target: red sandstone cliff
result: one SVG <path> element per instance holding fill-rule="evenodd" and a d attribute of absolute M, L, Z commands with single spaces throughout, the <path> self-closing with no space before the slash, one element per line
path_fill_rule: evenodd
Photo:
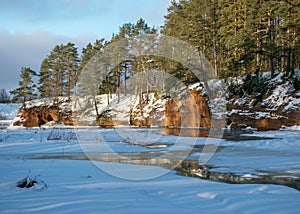
<path fill-rule="evenodd" d="M 164 127 L 170 127 L 174 128 L 179 127 L 199 127 L 210 128 L 212 121 L 210 110 L 208 106 L 208 99 L 206 96 L 202 96 L 197 90 L 191 90 L 189 94 L 183 99 L 177 100 L 170 98 L 165 101 L 164 108 L 163 112 L 161 102 L 159 111 L 156 103 L 152 108 L 147 107 L 147 113 L 141 114 L 146 107 L 145 103 L 133 111 L 128 113 L 128 117 L 127 121 L 121 120 L 108 114 L 101 114 L 97 120 L 97 124 L 101 127 L 112 127 L 122 125 L 130 125 L 140 127 L 149 127 L 153 126 Z M 228 107 L 227 125 L 232 125 L 232 128 L 244 128 L 248 126 L 257 129 L 258 131 L 277 130 L 284 126 L 300 125 L 300 111 L 295 111 L 283 112 L 279 110 L 270 110 L 258 105 L 252 108 L 246 107 L 242 107 L 238 105 L 230 104 Z M 73 121 L 71 110 L 63 110 L 57 105 L 41 105 L 37 106 L 32 106 L 28 107 L 24 106 L 19 109 L 18 116 L 19 119 L 14 121 L 14 126 L 37 127 L 52 122 L 62 122 L 66 125 L 78 125 L 78 122 Z M 83 123 L 79 125 L 84 125 Z"/>
<path fill-rule="evenodd" d="M 66 125 L 73 125 L 72 119 L 70 113 L 66 114 L 61 113 L 59 108 L 55 107 L 49 107 L 42 106 L 38 107 L 34 107 L 29 109 L 21 108 L 19 109 L 18 116 L 20 119 L 14 122 L 14 126 L 36 127 L 37 127 L 48 123 L 53 121 L 54 122 L 62 122 Z"/>
<path fill-rule="evenodd" d="M 200 95 L 199 91 L 195 90 L 190 90 L 186 98 L 177 102 L 173 99 L 168 100 L 165 105 L 165 127 L 200 127 L 211 128 L 211 117 L 209 109 L 207 103 L 207 97 Z"/>
<path fill-rule="evenodd" d="M 68 108 L 64 107 L 69 105 L 67 104 L 66 104 L 64 99 L 62 99 L 60 103 L 54 104 L 53 105 L 53 101 L 49 100 L 39 101 L 35 100 L 35 101 L 28 102 L 24 105 L 18 110 L 18 114 L 13 123 L 14 126 L 35 127 L 38 127 L 46 124 L 50 122 L 64 123 L 66 125 L 73 125 L 72 116 L 72 111 Z"/>
<path fill-rule="evenodd" d="M 274 85 L 272 90 L 264 96 L 261 102 L 255 102 L 255 97 L 247 96 L 234 98 L 230 100 L 223 99 L 223 103 L 225 103 L 225 108 L 219 112 L 216 110 L 221 104 L 222 99 L 209 100 L 209 97 L 202 91 L 201 87 L 197 87 L 188 91 L 185 95 L 180 95 L 174 98 L 168 98 L 156 97 L 151 93 L 150 99 L 141 101 L 134 97 L 127 96 L 122 99 L 120 103 L 113 99 L 107 107 L 106 95 L 101 95 L 96 99 L 99 105 L 99 115 L 97 118 L 93 103 L 86 99 L 82 99 L 82 102 L 77 104 L 77 108 L 81 107 L 81 109 L 74 111 L 71 103 L 62 98 L 55 105 L 53 100 L 42 100 L 29 102 L 19 110 L 18 117 L 14 122 L 14 126 L 37 127 L 52 122 L 61 122 L 67 125 L 97 125 L 101 127 L 113 127 L 123 125 L 127 126 L 148 127 L 154 126 L 163 127 L 170 127 L 174 128 L 178 127 L 201 128 L 225 128 L 224 120 L 234 129 L 239 129 L 249 127 L 255 128 L 260 131 L 273 130 L 279 129 L 283 126 L 287 126 L 300 125 L 300 92 L 295 92 L 290 95 L 286 93 L 292 89 L 292 86 L 284 86 L 291 87 L 287 89 L 280 85 Z M 220 121 L 214 116 L 221 115 Z M 83 120 L 78 120 L 77 116 L 83 118 Z"/>

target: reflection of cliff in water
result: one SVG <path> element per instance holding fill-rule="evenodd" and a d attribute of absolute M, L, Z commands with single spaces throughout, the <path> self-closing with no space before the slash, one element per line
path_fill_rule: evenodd
<path fill-rule="evenodd" d="M 204 129 L 182 128 L 165 128 L 165 134 L 168 135 L 182 136 L 199 137 L 208 137 L 209 135 L 209 129 Z"/>
<path fill-rule="evenodd" d="M 172 157 L 186 155 L 186 151 L 173 151 L 172 154 L 166 155 L 164 157 L 164 152 L 147 152 L 125 153 L 114 154 L 110 153 L 88 153 L 84 154 L 80 153 L 54 154 L 38 154 L 27 156 L 31 159 L 60 159 L 83 160 L 89 160 L 107 162 L 111 162 L 127 164 L 133 164 L 155 166 L 159 166 L 168 169 L 177 171 L 178 174 L 183 176 L 196 177 L 207 180 L 236 184 L 274 184 L 288 186 L 300 190 L 300 173 L 274 172 L 264 172 L 260 174 L 249 176 L 238 175 L 230 172 L 217 172 L 217 166 L 203 165 L 199 165 L 197 161 L 193 160 L 185 160 L 175 159 Z"/>
<path fill-rule="evenodd" d="M 222 138 L 228 140 L 234 141 L 251 140 L 256 140 L 271 139 L 273 138 L 257 136 L 244 135 L 246 134 L 250 134 L 254 132 L 250 130 L 233 130 L 214 128 L 191 128 L 181 127 L 179 128 L 175 127 L 173 128 L 167 127 L 162 130 L 158 132 L 161 133 L 168 135 L 182 136 L 193 137 L 203 137 L 218 138 Z"/>

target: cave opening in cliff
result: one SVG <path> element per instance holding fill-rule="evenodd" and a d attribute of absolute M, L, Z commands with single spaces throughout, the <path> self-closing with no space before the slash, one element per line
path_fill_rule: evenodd
<path fill-rule="evenodd" d="M 49 122 L 53 121 L 53 117 L 50 115 L 47 116 L 47 121 Z"/>

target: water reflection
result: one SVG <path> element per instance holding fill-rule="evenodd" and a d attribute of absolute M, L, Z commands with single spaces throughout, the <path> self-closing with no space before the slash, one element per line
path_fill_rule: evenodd
<path fill-rule="evenodd" d="M 165 128 L 164 132 L 165 132 L 166 135 L 185 136 L 196 137 L 208 137 L 209 135 L 209 129 L 188 128 Z"/>
<path fill-rule="evenodd" d="M 196 177 L 207 180 L 236 184 L 273 184 L 282 185 L 294 188 L 300 191 L 300 173 L 274 172 L 268 172 L 258 173 L 255 175 L 239 175 L 229 172 L 217 172 L 218 167 L 209 165 L 199 165 L 197 161 L 193 160 L 182 160 L 171 158 L 179 155 L 184 151 L 176 151 L 168 157 L 161 158 L 164 152 L 147 152 L 125 153 L 121 153 L 117 155 L 112 153 L 92 153 L 86 154 L 80 153 L 50 154 L 33 154 L 25 157 L 31 159 L 54 159 L 89 160 L 107 162 L 111 162 L 127 164 L 133 164 L 155 166 L 159 166 L 167 169 L 176 170 L 179 175 L 192 177 Z"/>
<path fill-rule="evenodd" d="M 162 130 L 158 133 L 163 133 L 167 135 L 183 136 L 190 137 L 202 137 L 221 138 L 227 140 L 233 141 L 254 140 L 261 140 L 272 139 L 274 138 L 258 136 L 244 135 L 246 134 L 250 134 L 254 132 L 250 130 L 232 130 L 213 128 L 214 129 L 206 128 L 178 128 L 174 127 L 174 128 L 167 127 Z"/>

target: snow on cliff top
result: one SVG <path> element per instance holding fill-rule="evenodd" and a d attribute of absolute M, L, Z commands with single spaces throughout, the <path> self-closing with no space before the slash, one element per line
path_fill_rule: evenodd
<path fill-rule="evenodd" d="M 282 109 L 284 113 L 291 111 L 300 111 L 300 91 L 295 89 L 292 81 L 284 81 L 285 77 L 283 72 L 276 71 L 273 79 L 271 76 L 271 72 L 266 72 L 262 73 L 260 77 L 260 81 L 262 85 L 263 88 L 264 86 L 265 94 L 260 94 L 263 98 L 261 103 L 266 109 L 274 111 Z M 253 103 L 256 103 L 256 97 L 252 95 L 252 96 L 245 94 L 239 98 L 234 100 L 233 104 L 237 106 L 248 106 L 250 110 L 253 106 Z M 230 78 L 230 80 L 233 84 L 232 86 L 236 88 L 241 87 L 246 80 L 246 75 L 240 77 L 234 78 Z M 294 73 L 294 78 L 300 79 L 300 70 L 296 69 Z M 256 74 L 252 74 L 253 78 Z M 229 92 L 228 88 L 226 92 Z"/>

